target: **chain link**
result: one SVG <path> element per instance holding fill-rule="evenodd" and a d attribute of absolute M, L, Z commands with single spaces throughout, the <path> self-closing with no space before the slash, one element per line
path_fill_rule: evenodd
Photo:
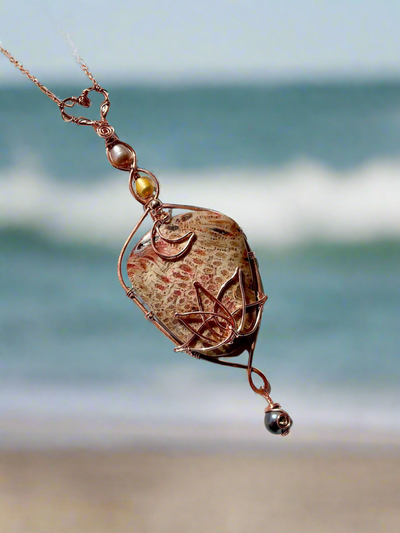
<path fill-rule="evenodd" d="M 47 96 L 59 106 L 63 120 L 67 122 L 72 122 L 79 125 L 88 125 L 95 126 L 96 131 L 108 124 L 106 118 L 110 103 L 107 91 L 100 86 L 88 68 L 85 62 L 79 55 L 68 35 L 66 35 L 68 41 L 73 51 L 73 55 L 77 61 L 85 75 L 90 79 L 93 85 L 90 89 L 85 89 L 79 97 L 72 97 L 62 100 L 59 98 L 26 69 L 9 51 L 4 48 L 0 41 L 0 52 L 4 54 L 15 67 L 31 81 Z M 72 107 L 76 104 L 86 107 L 90 107 L 91 101 L 88 95 L 93 90 L 103 95 L 104 99 L 100 107 L 101 121 L 95 121 L 81 117 L 75 117 L 65 112 L 65 107 Z"/>
<path fill-rule="evenodd" d="M 60 105 L 62 101 L 52 92 L 45 86 L 22 65 L 16 58 L 12 56 L 10 52 L 3 48 L 2 44 L 0 42 L 0 50 L 9 60 L 14 66 L 20 70 L 22 74 L 23 74 L 36 85 L 41 91 L 58 105 Z"/>
<path fill-rule="evenodd" d="M 68 44 L 72 52 L 73 57 L 75 58 L 78 63 L 85 74 L 92 82 L 94 86 L 99 86 L 98 82 L 96 80 L 90 71 L 89 71 L 88 67 L 84 61 L 80 56 L 70 36 L 67 32 L 63 31 L 62 34 L 65 40 Z"/>

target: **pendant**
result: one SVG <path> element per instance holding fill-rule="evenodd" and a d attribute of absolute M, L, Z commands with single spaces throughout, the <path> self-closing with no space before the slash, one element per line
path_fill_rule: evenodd
<path fill-rule="evenodd" d="M 250 387 L 268 401 L 264 419 L 266 428 L 273 434 L 288 435 L 293 421 L 270 397 L 271 386 L 263 373 L 252 365 L 253 357 L 263 310 L 267 297 L 264 293 L 257 260 L 241 228 L 235 221 L 223 214 L 209 209 L 193 206 L 163 203 L 159 198 L 159 183 L 153 173 L 133 166 L 130 171 L 129 186 L 131 193 L 144 206 L 144 213 L 123 246 L 118 263 L 119 280 L 128 297 L 132 299 L 144 313 L 145 317 L 175 344 L 174 352 L 184 352 L 195 358 L 246 370 Z M 133 245 L 131 243 L 147 216 L 152 219 L 152 228 Z M 248 351 L 248 361 L 246 365 L 230 361 L 244 352 Z M 121 268 L 127 255 L 126 271 L 131 285 L 125 283 Z M 253 382 L 252 374 L 257 374 L 264 382 L 259 388 Z M 116 144 L 110 148 L 115 151 Z"/>
<path fill-rule="evenodd" d="M 159 199 L 160 185 L 154 174 L 137 166 L 136 153 L 130 145 L 121 141 L 106 119 L 110 104 L 108 92 L 96 84 L 77 97 L 68 98 L 60 104 L 62 118 L 67 122 L 91 126 L 104 141 L 109 162 L 116 168 L 129 173 L 129 189 L 134 198 L 143 205 L 144 212 L 122 248 L 118 262 L 118 278 L 127 295 L 140 309 L 146 318 L 175 344 L 174 352 L 184 352 L 197 359 L 245 370 L 251 389 L 267 401 L 264 420 L 265 426 L 271 433 L 284 436 L 288 434 L 292 425 L 291 417 L 270 397 L 271 386 L 265 375 L 253 365 L 253 358 L 264 305 L 268 297 L 264 293 L 257 260 L 242 230 L 234 220 L 216 211 L 194 206 L 164 203 Z M 100 121 L 71 116 L 65 109 L 78 105 L 90 107 L 89 93 L 93 90 L 102 94 L 104 99 L 100 107 Z M 134 238 L 148 216 L 152 222 L 152 228 L 134 244 Z M 248 351 L 247 364 L 238 363 L 232 359 Z M 254 373 L 262 379 L 262 385 L 258 388 L 253 381 Z M 125 257 L 128 284 L 124 281 L 123 268 Z"/>
<path fill-rule="evenodd" d="M 159 206 L 156 211 L 150 212 L 154 221 L 153 228 L 135 245 L 128 258 L 127 271 L 132 287 L 131 291 L 147 305 L 154 319 L 163 326 L 176 345 L 175 352 L 185 352 L 197 358 L 209 358 L 232 357 L 240 354 L 254 342 L 258 332 L 263 306 L 267 298 L 263 293 L 255 257 L 249 250 L 246 238 L 237 223 L 226 216 L 211 210 L 185 206 Z M 186 209 L 183 214 L 172 216 L 173 209 Z"/>
<path fill-rule="evenodd" d="M 40 83 L 0 44 L 0 51 L 48 96 L 58 105 L 63 121 L 90 127 L 105 141 L 106 154 L 110 163 L 119 170 L 129 172 L 129 191 L 143 205 L 144 213 L 132 231 L 121 251 L 118 262 L 118 278 L 125 292 L 143 312 L 146 318 L 175 344 L 175 352 L 184 352 L 198 359 L 245 370 L 251 389 L 267 400 L 264 420 L 266 428 L 273 434 L 287 435 L 292 425 L 291 417 L 270 397 L 271 386 L 265 375 L 253 365 L 253 358 L 264 305 L 267 299 L 263 289 L 257 260 L 250 248 L 245 235 L 236 222 L 219 212 L 199 207 L 164 203 L 159 198 L 159 182 L 153 173 L 138 167 L 136 153 L 130 145 L 121 141 L 106 118 L 110 108 L 109 93 L 99 85 L 75 50 L 74 54 L 84 72 L 94 84 L 77 97 L 73 96 L 62 100 Z M 87 108 L 91 106 L 90 94 L 93 91 L 102 95 L 103 100 L 100 106 L 100 121 L 70 114 L 70 110 L 76 106 Z M 147 216 L 152 219 L 152 228 L 136 244 L 130 245 Z M 231 361 L 245 351 L 249 352 L 247 364 Z M 130 287 L 125 282 L 121 267 L 127 254 L 127 271 Z M 259 388 L 254 384 L 253 373 L 263 381 Z"/>

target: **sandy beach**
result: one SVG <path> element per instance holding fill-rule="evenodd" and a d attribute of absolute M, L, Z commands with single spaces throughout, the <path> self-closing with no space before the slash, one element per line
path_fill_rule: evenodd
<path fill-rule="evenodd" d="M 257 531 L 303 533 L 354 532 L 373 533 L 400 530 L 400 454 L 398 448 L 387 450 L 375 447 L 349 450 L 306 449 L 286 451 L 251 452 L 239 451 L 228 453 L 183 451 L 179 453 L 125 449 L 110 451 L 67 450 L 5 451 L 0 452 L 0 533 L 154 533 L 187 533 L 210 532 L 233 533 Z"/>

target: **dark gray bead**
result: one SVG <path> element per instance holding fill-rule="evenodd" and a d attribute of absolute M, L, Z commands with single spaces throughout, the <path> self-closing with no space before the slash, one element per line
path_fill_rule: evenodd
<path fill-rule="evenodd" d="M 278 424 L 278 418 L 285 412 L 282 410 L 276 409 L 266 411 L 264 421 L 266 429 L 273 434 L 277 435 L 281 435 L 285 430 L 285 428 L 281 428 Z"/>

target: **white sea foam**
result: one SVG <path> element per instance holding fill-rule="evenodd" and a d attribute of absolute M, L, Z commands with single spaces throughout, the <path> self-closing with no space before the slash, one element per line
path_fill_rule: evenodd
<path fill-rule="evenodd" d="M 162 185 L 161 197 L 164 201 L 197 205 L 213 208 L 235 218 L 245 231 L 251 241 L 269 245 L 293 245 L 312 241 L 345 242 L 357 242 L 387 238 L 400 239 L 400 160 L 373 161 L 369 165 L 347 172 L 332 171 L 311 162 L 301 162 L 277 169 L 237 170 L 216 170 L 158 175 Z M 39 172 L 17 167 L 0 173 L 0 227 L 16 226 L 34 228 L 54 238 L 73 242 L 114 243 L 123 239 L 142 212 L 140 206 L 131 198 L 121 173 L 113 173 L 108 180 L 81 184 L 57 181 Z"/>

